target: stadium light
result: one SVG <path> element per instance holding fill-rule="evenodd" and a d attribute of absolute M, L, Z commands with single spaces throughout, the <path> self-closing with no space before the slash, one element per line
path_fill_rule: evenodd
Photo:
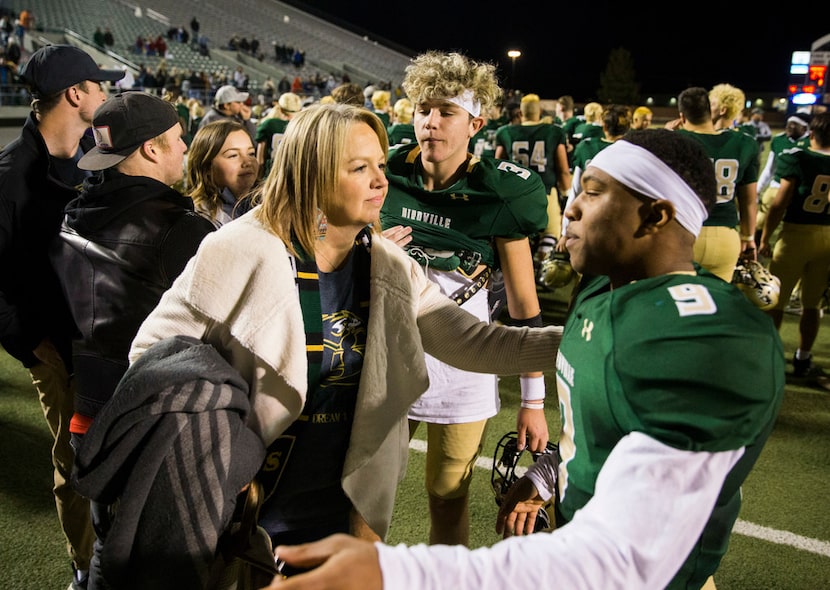
<path fill-rule="evenodd" d="M 522 55 L 521 51 L 516 49 L 508 50 L 507 55 L 511 60 L 511 85 L 515 91 L 515 67 L 516 59 Z"/>

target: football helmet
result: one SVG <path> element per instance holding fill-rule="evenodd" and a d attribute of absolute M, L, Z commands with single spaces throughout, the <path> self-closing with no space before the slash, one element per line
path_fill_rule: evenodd
<path fill-rule="evenodd" d="M 733 273 L 732 284 L 738 287 L 752 303 L 762 310 L 768 310 L 774 307 L 778 302 L 780 291 L 780 280 L 769 272 L 762 264 L 754 260 L 740 260 Z"/>
<path fill-rule="evenodd" d="M 563 287 L 569 284 L 576 275 L 576 273 L 570 263 L 570 258 L 568 252 L 559 252 L 553 249 L 542 262 L 539 274 L 542 284 L 549 289 L 554 289 Z"/>
<path fill-rule="evenodd" d="M 514 431 L 504 435 L 497 444 L 494 455 L 491 476 L 491 483 L 495 496 L 496 505 L 500 506 L 505 495 L 509 489 L 523 474 L 530 462 L 528 455 L 534 463 L 543 454 L 558 454 L 558 446 L 550 441 L 543 452 L 533 452 L 517 449 L 518 433 Z M 539 510 L 534 528 L 534 533 L 551 527 L 550 517 L 546 508 L 550 509 L 551 503 L 549 503 Z"/>

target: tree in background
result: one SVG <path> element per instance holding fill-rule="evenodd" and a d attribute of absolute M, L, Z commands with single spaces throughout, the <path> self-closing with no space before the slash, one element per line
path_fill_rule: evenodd
<path fill-rule="evenodd" d="M 639 104 L 640 85 L 636 81 L 636 73 L 632 55 L 627 49 L 620 47 L 611 50 L 605 70 L 600 75 L 600 87 L 597 93 L 602 104 Z"/>

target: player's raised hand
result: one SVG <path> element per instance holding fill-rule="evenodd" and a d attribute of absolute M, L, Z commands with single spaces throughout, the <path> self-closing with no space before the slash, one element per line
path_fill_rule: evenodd
<path fill-rule="evenodd" d="M 533 533 L 537 516 L 544 503 L 533 483 L 526 477 L 522 477 L 513 485 L 509 489 L 503 499 L 497 516 L 496 531 L 504 537 L 528 535 Z"/>

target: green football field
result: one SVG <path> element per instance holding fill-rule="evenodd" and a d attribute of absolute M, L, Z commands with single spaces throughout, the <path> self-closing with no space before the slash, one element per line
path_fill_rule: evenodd
<path fill-rule="evenodd" d="M 805 385 L 789 384 L 774 433 L 743 489 L 744 505 L 727 554 L 715 579 L 720 590 L 821 590 L 830 588 L 830 392 Z M 70 579 L 69 563 L 56 519 L 51 490 L 50 437 L 27 372 L 0 349 L 0 464 L 4 465 L 0 481 L 0 573 L 4 588 L 15 590 L 64 590 Z M 491 421 L 473 484 L 471 502 L 472 546 L 490 545 L 498 540 L 494 529 L 496 506 L 490 484 L 492 456 L 500 436 L 514 429 L 515 413 L 519 402 L 518 379 L 506 376 L 500 380 L 503 411 Z M 423 440 L 412 441 L 409 468 L 401 487 L 388 542 L 414 544 L 428 539 L 428 511 L 423 485 Z M 561 322 L 564 297 L 542 292 L 545 323 Z M 820 364 L 830 369 L 830 321 L 825 317 L 815 353 Z M 782 334 L 788 359 L 792 354 L 797 335 L 797 315 L 786 314 Z M 555 403 L 547 407 L 551 433 L 558 432 L 558 414 Z M 553 391 L 553 375 L 547 375 L 549 391 Z"/>

